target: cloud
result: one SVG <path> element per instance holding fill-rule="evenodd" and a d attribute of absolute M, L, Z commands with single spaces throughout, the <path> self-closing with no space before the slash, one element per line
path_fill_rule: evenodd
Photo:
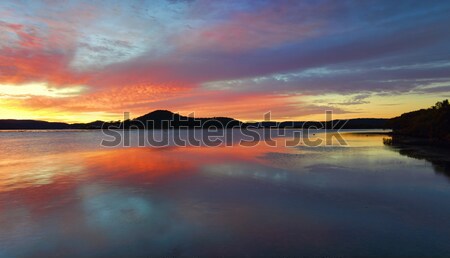
<path fill-rule="evenodd" d="M 244 51 L 258 48 L 270 48 L 282 44 L 301 41 L 318 35 L 321 31 L 327 21 L 313 18 L 311 14 L 316 13 L 322 15 L 330 12 L 329 5 L 324 3 L 308 4 L 300 2 L 294 5 L 279 2 L 278 4 L 271 3 L 258 7 L 254 11 L 243 10 L 239 10 L 228 15 L 227 20 L 221 20 L 217 23 L 197 29 L 196 31 L 184 33 L 175 38 L 175 45 L 181 40 L 183 50 L 199 50 L 211 49 L 242 53 Z"/>
<path fill-rule="evenodd" d="M 80 111 L 120 113 L 124 110 L 141 113 L 153 108 L 199 111 L 204 114 L 218 113 L 238 117 L 239 112 L 246 118 L 254 118 L 265 109 L 275 110 L 284 117 L 321 113 L 325 105 L 339 106 L 335 112 L 350 112 L 346 105 L 355 106 L 373 104 L 373 94 L 434 94 L 448 92 L 450 58 L 449 3 L 441 1 L 431 3 L 420 1 L 371 2 L 301 1 L 171 1 L 157 0 L 138 3 L 114 2 L 62 1 L 52 5 L 37 1 L 26 5 L 13 1 L 1 1 L 0 9 L 0 85 L 14 85 L 18 92 L 22 92 L 20 85 L 43 85 L 63 91 L 69 87 L 83 85 L 85 90 L 63 100 L 51 95 L 24 94 L 30 97 L 20 103 L 22 107 L 51 109 L 55 105 L 68 112 Z M 345 96 L 319 104 L 308 102 L 310 96 L 318 97 L 325 94 L 338 94 Z M 261 107 L 261 103 L 267 104 L 268 108 Z"/>
<path fill-rule="evenodd" d="M 4 44 L 0 50 L 0 83 L 19 84 L 37 82 L 47 82 L 57 86 L 63 86 L 71 84 L 81 84 L 86 77 L 86 75 L 77 74 L 68 68 L 68 63 L 73 54 L 73 45 L 60 46 L 58 37 L 50 37 L 39 29 L 32 25 L 20 25 L 11 23 L 1 22 L 0 26 L 10 28 L 9 33 L 11 38 L 17 41 L 13 44 Z"/>
<path fill-rule="evenodd" d="M 353 105 L 368 104 L 371 102 L 366 99 L 372 95 L 367 93 L 366 93 L 364 94 L 359 94 L 350 98 L 351 99 L 346 100 L 342 102 L 333 102 L 327 104 L 332 105 L 345 105 L 345 106 L 349 105 Z"/>

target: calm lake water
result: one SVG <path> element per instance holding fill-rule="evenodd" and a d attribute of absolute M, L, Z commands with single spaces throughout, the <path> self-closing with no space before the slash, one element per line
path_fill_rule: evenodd
<path fill-rule="evenodd" d="M 106 257 L 264 256 L 450 256 L 450 183 L 446 150 L 441 150 L 430 156 L 421 149 L 383 146 L 385 135 L 364 133 L 360 134 L 344 133 L 348 146 L 330 146 L 308 147 L 303 144 L 293 147 L 269 147 L 263 142 L 253 147 L 238 146 L 233 139 L 231 147 L 138 147 L 133 139 L 130 147 L 103 148 L 99 144 L 104 137 L 100 131 L 57 132 L 0 132 L 0 257 Z M 277 137 L 276 143 L 283 141 L 283 137 Z M 324 136 L 318 131 L 316 137 Z M 159 131 L 163 135 L 169 132 Z"/>

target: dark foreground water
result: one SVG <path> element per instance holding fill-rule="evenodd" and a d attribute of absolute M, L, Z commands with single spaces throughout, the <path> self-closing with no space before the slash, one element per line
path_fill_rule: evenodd
<path fill-rule="evenodd" d="M 383 145 L 383 135 L 371 134 L 344 134 L 349 146 L 293 147 L 272 147 L 262 144 L 252 147 L 201 147 L 125 148 L 121 147 L 106 149 L 99 146 L 103 135 L 98 131 L 80 132 L 0 132 L 0 257 L 105 257 L 262 256 L 450 256 L 450 183 L 445 149 L 434 153 L 431 158 L 417 150 Z"/>

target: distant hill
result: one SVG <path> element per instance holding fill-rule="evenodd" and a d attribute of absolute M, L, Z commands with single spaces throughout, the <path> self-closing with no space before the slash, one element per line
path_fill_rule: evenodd
<path fill-rule="evenodd" d="M 60 122 L 51 122 L 36 120 L 26 120 L 4 119 L 0 119 L 0 130 L 53 130 L 88 129 L 100 129 L 105 122 L 101 121 L 97 121 L 89 123 L 81 123 L 71 124 Z"/>
<path fill-rule="evenodd" d="M 6 120 L 0 120 L 0 130 L 27 130 L 54 129 L 70 129 L 70 125 L 66 123 L 50 122 L 34 120 L 20 120 L 8 119 Z"/>
<path fill-rule="evenodd" d="M 32 120 L 0 120 L 0 130 L 17 130 L 66 129 L 99 129 L 103 127 L 110 127 L 135 129 L 140 128 L 163 128 L 161 129 L 172 128 L 192 128 L 200 126 L 203 128 L 215 127 L 220 128 L 245 127 L 251 126 L 260 128 L 263 127 L 277 126 L 280 128 L 332 128 L 336 129 L 340 128 L 349 129 L 380 129 L 387 128 L 388 119 L 379 119 L 367 118 L 344 120 L 334 120 L 331 122 L 307 122 L 297 121 L 275 122 L 263 122 L 245 123 L 235 119 L 227 117 L 197 118 L 189 117 L 180 115 L 167 110 L 157 110 L 131 120 L 112 122 L 95 121 L 90 123 L 78 123 L 72 124 L 51 122 Z"/>
<path fill-rule="evenodd" d="M 448 99 L 441 102 L 437 102 L 435 106 L 427 109 L 423 109 L 406 113 L 390 120 L 388 126 L 392 127 L 394 134 L 401 135 L 419 137 L 431 139 L 442 140 L 450 142 L 450 105 Z"/>

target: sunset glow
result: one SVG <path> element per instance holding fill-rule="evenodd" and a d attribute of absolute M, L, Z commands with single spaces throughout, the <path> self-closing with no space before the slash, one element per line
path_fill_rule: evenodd
<path fill-rule="evenodd" d="M 123 119 L 123 112 L 129 112 L 136 117 L 157 109 L 166 109 L 186 115 L 194 111 L 197 116 L 227 116 L 246 121 L 262 119 L 264 113 L 271 111 L 274 120 L 323 120 L 325 110 L 333 110 L 336 118 L 374 117 L 390 118 L 411 110 L 428 107 L 440 100 L 450 97 L 450 29 L 450 3 L 445 1 L 433 3 L 422 1 L 413 2 L 387 1 L 374 4 L 364 1 L 349 2 L 339 1 L 184 1 L 162 0 L 131 2 L 125 1 L 0 1 L 0 119 L 38 119 L 51 121 L 88 122 L 100 119 L 106 121 Z"/>

